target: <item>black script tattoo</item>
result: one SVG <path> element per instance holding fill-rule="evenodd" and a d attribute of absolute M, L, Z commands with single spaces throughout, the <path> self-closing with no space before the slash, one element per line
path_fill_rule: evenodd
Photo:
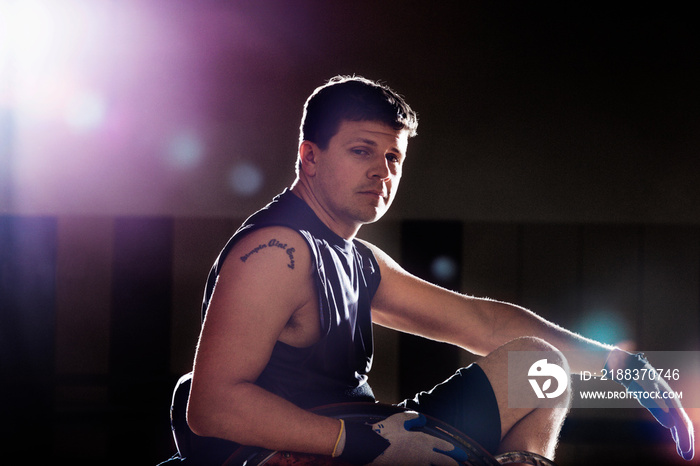
<path fill-rule="evenodd" d="M 295 249 L 294 248 L 290 248 L 286 251 L 289 258 L 290 262 L 287 266 L 291 269 L 294 269 L 295 263 L 294 257 L 293 254 L 295 251 Z"/>
<path fill-rule="evenodd" d="M 269 248 L 278 248 L 286 251 L 286 253 L 290 261 L 290 263 L 286 266 L 293 270 L 295 266 L 294 254 L 295 250 L 293 247 L 288 248 L 288 246 L 286 243 L 282 243 L 276 239 L 272 238 L 269 242 L 264 244 L 260 244 L 244 255 L 240 257 L 241 262 L 246 262 L 250 256 L 256 254 L 262 250 Z"/>
<path fill-rule="evenodd" d="M 261 250 L 267 248 L 267 244 L 260 244 L 251 250 L 251 251 L 244 255 L 240 257 L 240 261 L 244 262 L 252 255 L 257 253 Z"/>

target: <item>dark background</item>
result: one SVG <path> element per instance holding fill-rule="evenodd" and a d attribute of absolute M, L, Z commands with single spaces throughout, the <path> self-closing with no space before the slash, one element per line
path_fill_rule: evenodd
<path fill-rule="evenodd" d="M 3 444 L 33 464 L 54 460 L 95 464 L 154 464 L 174 453 L 168 426 L 169 397 L 174 381 L 191 367 L 198 329 L 199 303 L 208 266 L 239 222 L 292 182 L 301 108 L 310 91 L 335 74 L 356 74 L 385 81 L 406 97 L 420 115 L 419 135 L 411 142 L 399 196 L 386 218 L 361 233 L 420 275 L 462 292 L 517 302 L 568 328 L 637 350 L 696 351 L 700 348 L 700 200 L 698 146 L 700 115 L 697 19 L 690 9 L 669 5 L 625 6 L 523 2 L 109 1 L 62 0 L 0 6 L 3 44 L 0 48 L 0 344 L 3 379 Z M 670 441 L 641 410 L 632 409 L 573 411 L 562 435 L 559 457 L 561 464 L 589 464 L 595 460 L 676 462 Z M 446 376 L 471 356 L 379 330 L 373 383 L 382 400 L 395 401 Z M 455 266 L 453 274 L 441 278 L 430 268 L 438 257 Z M 697 388 L 697 378 L 682 387 Z"/>

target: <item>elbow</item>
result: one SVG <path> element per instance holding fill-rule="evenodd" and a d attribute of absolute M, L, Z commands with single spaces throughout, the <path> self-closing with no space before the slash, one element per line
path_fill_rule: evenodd
<path fill-rule="evenodd" d="M 191 391 L 187 406 L 186 415 L 186 420 L 190 430 L 196 435 L 204 437 L 215 437 L 216 435 L 213 417 L 208 409 L 207 410 L 206 403 L 201 402 L 201 396 L 197 396 Z"/>
<path fill-rule="evenodd" d="M 195 434 L 202 437 L 215 437 L 235 442 L 242 443 L 246 424 L 241 418 L 239 412 L 236 408 L 236 403 L 232 402 L 230 397 L 224 397 L 210 390 L 197 390 L 193 384 L 188 401 L 186 415 L 186 420 L 190 430 Z"/>
<path fill-rule="evenodd" d="M 207 384 L 199 386 L 193 378 L 193 382 L 190 392 L 187 404 L 186 415 L 186 420 L 190 430 L 195 434 L 202 437 L 213 437 L 230 439 L 230 433 L 226 431 L 227 417 L 229 425 L 232 416 L 226 416 L 223 412 L 222 407 L 228 404 L 218 396 L 217 392 L 210 389 L 211 385 Z"/>

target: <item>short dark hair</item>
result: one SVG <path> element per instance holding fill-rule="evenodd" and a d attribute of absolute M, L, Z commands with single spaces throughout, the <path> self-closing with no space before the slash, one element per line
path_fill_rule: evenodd
<path fill-rule="evenodd" d="M 313 142 L 323 150 L 327 149 L 330 140 L 337 132 L 342 121 L 377 121 L 388 125 L 396 130 L 408 130 L 410 137 L 415 136 L 418 124 L 417 115 L 400 95 L 385 85 L 362 77 L 352 76 L 336 76 L 315 90 L 306 101 L 300 128 L 300 143 L 305 140 Z"/>

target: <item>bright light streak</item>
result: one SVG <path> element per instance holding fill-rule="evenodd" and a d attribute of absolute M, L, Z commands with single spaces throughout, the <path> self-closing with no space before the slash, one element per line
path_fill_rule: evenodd
<path fill-rule="evenodd" d="M 209 35 L 198 30 L 204 21 L 192 12 L 208 11 L 185 3 L 173 9 L 165 2 L 97 0 L 0 0 L 0 113 L 9 115 L 8 136 L 6 163 L 1 168 L 11 174 L 11 209 L 26 212 L 81 212 L 114 209 L 122 213 L 128 204 L 139 212 L 165 200 L 161 193 L 171 189 L 170 183 L 181 182 L 181 177 L 158 176 L 164 165 L 176 172 L 198 167 L 209 147 L 196 128 L 201 128 L 210 92 L 206 84 L 206 64 L 211 60 L 200 51 L 216 54 L 215 43 L 208 43 Z M 237 191 L 255 190 L 256 180 L 244 177 L 243 184 L 236 181 Z M 221 183 L 229 182 L 227 170 Z"/>
<path fill-rule="evenodd" d="M 25 58 L 36 59 L 43 59 L 50 49 L 55 25 L 51 14 L 45 2 L 33 0 L 15 1 L 9 2 L 8 18 L 11 18 L 7 25 L 10 36 L 14 39 L 12 45 L 17 54 Z"/>
<path fill-rule="evenodd" d="M 5 0 L 4 6 L 0 12 L 1 30 L 0 58 L 4 71 L 8 98 L 17 118 L 33 120 L 62 120 L 76 129 L 93 128 L 100 118 L 98 107 L 104 107 L 104 101 L 95 93 L 81 88 L 91 88 L 94 71 L 82 65 L 99 54 L 99 49 L 104 46 L 105 14 L 96 9 L 97 2 L 93 3 L 75 0 Z"/>
<path fill-rule="evenodd" d="M 7 37 L 3 38 L 6 44 L 2 52 L 10 56 L 10 60 L 14 66 L 31 66 L 43 63 L 50 54 L 55 34 L 55 23 L 53 14 L 48 8 L 46 2 L 35 0 L 9 0 L 5 2 L 2 27 Z"/>

